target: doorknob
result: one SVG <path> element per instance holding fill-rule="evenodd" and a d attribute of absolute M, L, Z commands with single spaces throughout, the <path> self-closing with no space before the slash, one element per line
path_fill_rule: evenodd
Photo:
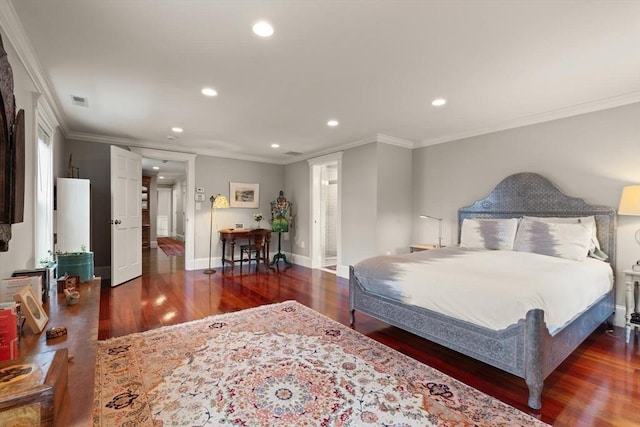
<path fill-rule="evenodd" d="M 115 222 L 116 225 L 118 225 L 122 223 L 121 220 L 116 219 Z"/>

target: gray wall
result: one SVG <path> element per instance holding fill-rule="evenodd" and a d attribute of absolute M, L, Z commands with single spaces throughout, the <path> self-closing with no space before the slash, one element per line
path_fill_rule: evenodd
<path fill-rule="evenodd" d="M 345 150 L 342 157 L 342 172 L 341 179 L 342 191 L 340 203 L 341 213 L 341 260 L 342 272 L 346 275 L 346 267 L 368 257 L 389 253 L 399 253 L 408 252 L 411 236 L 412 194 L 412 151 L 408 149 L 382 143 L 374 142 L 368 144 Z M 294 231 L 293 253 L 305 257 L 310 257 L 310 168 L 307 160 L 286 166 L 285 178 L 287 191 L 293 196 L 292 200 L 296 203 L 296 225 Z"/>
<path fill-rule="evenodd" d="M 375 229 L 377 237 L 377 254 L 396 254 L 409 252 L 409 247 L 411 236 L 413 198 L 412 185 L 412 150 L 382 143 L 377 143 L 377 169 L 378 173 L 377 180 L 377 225 Z"/>
<path fill-rule="evenodd" d="M 285 166 L 284 171 L 284 175 L 285 185 L 284 189 L 287 199 L 293 203 L 292 210 L 293 220 L 293 224 L 290 228 L 289 239 L 286 243 L 288 249 L 295 254 L 305 257 L 309 257 L 310 237 L 310 174 L 307 160 Z"/>
<path fill-rule="evenodd" d="M 353 264 L 367 257 L 378 255 L 377 248 L 377 223 L 378 217 L 377 206 L 377 178 L 378 174 L 377 143 L 372 143 L 344 151 L 342 161 L 342 215 L 341 232 L 342 255 L 341 264 L 346 265 Z"/>
<path fill-rule="evenodd" d="M 216 228 L 220 229 L 231 227 L 236 223 L 244 223 L 246 229 L 257 225 L 253 218 L 253 213 L 262 213 L 264 218 L 261 224 L 263 228 L 269 228 L 270 210 L 270 202 L 276 199 L 280 190 L 284 190 L 284 167 L 279 165 L 198 155 L 196 159 L 195 176 L 195 187 L 205 187 L 206 202 L 196 202 L 195 221 L 195 259 L 208 258 L 209 247 L 210 213 L 210 207 L 209 196 L 219 193 L 229 198 L 229 182 L 254 183 L 260 184 L 260 199 L 259 208 L 255 209 L 239 208 L 219 209 L 215 211 L 214 226 L 214 234 L 212 251 L 214 257 L 219 257 L 221 252 L 220 246 L 216 236 Z M 274 243 L 271 249 L 276 251 L 277 241 L 274 235 Z M 287 242 L 283 242 L 283 251 L 287 251 Z M 297 203 L 296 199 L 286 195 L 293 203 Z"/>
<path fill-rule="evenodd" d="M 444 217 L 445 245 L 457 244 L 457 209 L 486 196 L 500 180 L 511 174 L 519 172 L 537 172 L 548 178 L 570 196 L 581 197 L 592 203 L 617 207 L 623 186 L 640 182 L 640 103 L 625 106 L 442 144 L 413 150 L 413 187 L 414 196 L 413 235 L 417 241 L 428 243 L 437 240 L 437 223 L 416 218 L 421 213 Z M 640 257 L 640 248 L 633 239 L 633 232 L 640 227 L 640 217 L 618 216 L 617 304 L 624 304 L 623 271 Z"/>

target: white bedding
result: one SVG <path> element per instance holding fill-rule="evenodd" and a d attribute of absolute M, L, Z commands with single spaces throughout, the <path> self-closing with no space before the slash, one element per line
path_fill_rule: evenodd
<path fill-rule="evenodd" d="M 389 287 L 405 303 L 418 306 L 495 330 L 501 330 L 523 318 L 528 310 L 536 308 L 544 310 L 547 327 L 551 335 L 610 290 L 613 285 L 613 274 L 609 264 L 592 258 L 580 261 L 523 252 L 487 250 L 472 250 L 457 248 L 446 248 L 412 255 L 393 265 L 393 276 L 385 281 L 385 286 Z"/>

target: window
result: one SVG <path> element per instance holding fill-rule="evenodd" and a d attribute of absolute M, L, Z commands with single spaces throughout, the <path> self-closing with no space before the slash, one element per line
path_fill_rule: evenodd
<path fill-rule="evenodd" d="M 35 237 L 35 245 L 36 263 L 41 259 L 50 257 L 49 251 L 53 251 L 53 182 L 52 159 L 52 153 L 49 133 L 39 124 L 37 128 L 37 138 L 36 161 L 37 167 L 36 182 Z"/>

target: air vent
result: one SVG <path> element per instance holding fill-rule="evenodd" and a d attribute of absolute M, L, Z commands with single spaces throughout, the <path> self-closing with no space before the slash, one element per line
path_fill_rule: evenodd
<path fill-rule="evenodd" d="M 83 107 L 87 108 L 88 106 L 88 102 L 87 98 L 73 95 L 71 95 L 72 103 L 74 105 Z"/>
<path fill-rule="evenodd" d="M 295 156 L 303 154 L 304 153 L 292 151 L 290 151 L 285 153 L 284 154 L 292 156 Z"/>

